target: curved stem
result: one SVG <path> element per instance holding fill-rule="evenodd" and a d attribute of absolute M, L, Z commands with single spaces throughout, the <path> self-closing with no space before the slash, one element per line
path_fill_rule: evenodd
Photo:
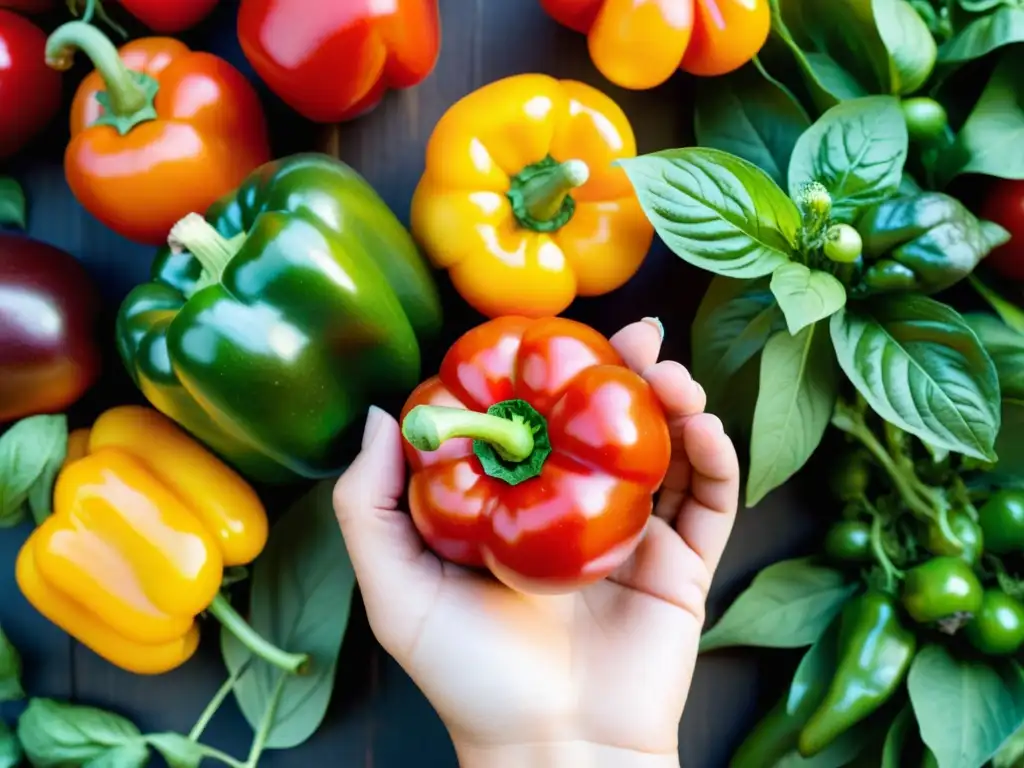
<path fill-rule="evenodd" d="M 926 500 L 919 492 L 917 486 L 921 485 L 915 475 L 912 482 L 897 465 L 889 453 L 871 430 L 864 422 L 862 416 L 852 414 L 850 408 L 838 403 L 832 421 L 833 425 L 859 440 L 886 472 L 903 501 L 914 515 L 924 521 L 936 521 L 944 537 L 958 551 L 962 551 L 963 543 L 953 534 L 948 521 L 948 506 L 934 498 Z M 935 503 L 936 509 L 930 505 Z"/>
<path fill-rule="evenodd" d="M 256 656 L 270 664 L 290 673 L 297 674 L 301 673 L 309 661 L 308 655 L 287 652 L 270 643 L 256 632 L 236 611 L 222 593 L 216 596 L 209 607 L 209 612 L 248 649 Z"/>
<path fill-rule="evenodd" d="M 418 450 L 435 452 L 447 440 L 455 438 L 469 438 L 483 441 L 491 445 L 504 461 L 515 462 L 524 461 L 531 456 L 535 445 L 533 429 L 527 423 L 463 409 L 440 406 L 421 405 L 412 409 L 405 418 L 402 425 L 402 432 L 406 440 Z"/>
<path fill-rule="evenodd" d="M 121 37 L 127 39 L 128 35 L 127 31 L 113 20 L 107 13 L 103 4 L 102 0 L 86 0 L 84 12 L 82 13 L 81 20 L 87 23 L 91 23 L 94 14 L 98 19 L 109 27 Z M 73 14 L 76 15 L 78 0 L 69 0 L 69 7 Z"/>
<path fill-rule="evenodd" d="M 172 226 L 168 238 L 168 244 L 173 252 L 178 253 L 187 250 L 202 264 L 204 275 L 200 282 L 203 286 L 218 282 L 227 266 L 242 246 L 246 238 L 244 234 L 229 239 L 222 235 L 198 213 L 189 213 Z"/>
<path fill-rule="evenodd" d="M 193 741 L 197 741 L 202 735 L 209 723 L 215 715 L 224 701 L 231 692 L 238 681 L 250 667 L 252 660 L 251 656 L 231 674 L 218 690 L 208 704 L 189 733 L 188 738 Z"/>
<path fill-rule="evenodd" d="M 247 768 L 247 764 L 227 754 L 222 751 L 204 744 L 197 744 L 204 758 L 216 760 L 233 768 Z"/>
<path fill-rule="evenodd" d="M 81 50 L 88 56 L 104 82 L 109 108 L 117 117 L 126 117 L 142 111 L 150 104 L 151 98 L 121 59 L 118 50 L 100 30 L 90 24 L 80 21 L 72 21 L 59 26 L 48 38 L 45 51 L 46 63 L 54 69 L 65 70 L 72 66 L 74 50 Z"/>
<path fill-rule="evenodd" d="M 274 724 L 276 714 L 288 676 L 287 674 L 281 674 L 268 702 L 267 707 L 253 741 L 248 758 L 245 764 L 245 768 L 256 768 L 260 756 L 264 748 L 270 732 Z"/>
<path fill-rule="evenodd" d="M 572 190 L 585 184 L 589 178 L 589 167 L 581 160 L 568 160 L 537 173 L 522 184 L 521 191 L 524 210 L 531 219 L 540 222 L 548 221 L 556 217 L 562 209 L 567 196 Z"/>
<path fill-rule="evenodd" d="M 904 574 L 892 562 L 885 550 L 882 538 L 882 516 L 870 502 L 865 499 L 862 501 L 872 517 L 870 540 L 873 554 L 885 573 L 886 583 L 886 590 L 891 594 L 895 594 L 897 581 L 903 578 Z"/>

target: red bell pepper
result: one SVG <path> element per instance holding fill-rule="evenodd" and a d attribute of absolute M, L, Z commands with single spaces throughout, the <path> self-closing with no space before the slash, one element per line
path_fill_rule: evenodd
<path fill-rule="evenodd" d="M 0 8 L 0 100 L 3 106 L 0 116 L 0 160 L 14 155 L 53 118 L 60 106 L 62 81 L 60 74 L 48 68 L 45 62 L 46 35 L 30 21 L 11 11 Z"/>
<path fill-rule="evenodd" d="M 570 591 L 608 576 L 633 553 L 651 513 L 653 496 L 667 472 L 671 449 L 666 417 L 654 392 L 640 376 L 628 369 L 606 338 L 586 325 L 562 318 L 531 319 L 507 316 L 477 326 L 455 342 L 443 360 L 439 374 L 421 384 L 411 395 L 401 415 L 404 446 L 413 471 L 408 494 L 413 522 L 428 546 L 445 559 L 468 567 L 485 566 L 506 585 L 524 592 L 549 593 Z"/>
<path fill-rule="evenodd" d="M 425 79 L 435 67 L 440 45 L 440 24 L 437 0 L 393 0 L 383 3 L 372 0 L 242 0 L 238 17 L 238 33 L 243 51 L 259 76 L 286 103 L 309 120 L 325 123 L 350 119 L 370 110 L 379 102 L 388 88 L 410 88 Z"/>
<path fill-rule="evenodd" d="M 151 30 L 165 34 L 175 34 L 191 28 L 208 16 L 217 4 L 218 0 L 119 0 L 122 6 Z"/>

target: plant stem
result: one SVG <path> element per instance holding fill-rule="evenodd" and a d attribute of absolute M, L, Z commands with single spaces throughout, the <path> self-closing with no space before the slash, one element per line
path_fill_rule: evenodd
<path fill-rule="evenodd" d="M 529 458 L 534 448 L 534 435 L 530 425 L 522 421 L 516 421 L 465 409 L 440 406 L 420 405 L 411 410 L 402 423 L 402 433 L 411 445 L 422 451 L 437 451 L 445 441 L 454 438 L 470 438 L 484 441 L 490 444 L 505 461 L 520 462 Z"/>
<path fill-rule="evenodd" d="M 252 659 L 250 656 L 236 671 L 232 673 L 217 691 L 200 716 L 187 737 L 193 741 L 198 741 L 208 725 L 219 709 L 222 703 L 232 691 L 236 683 L 250 667 Z"/>
<path fill-rule="evenodd" d="M 274 690 L 268 702 L 267 709 L 263 716 L 253 741 L 248 758 L 245 764 L 245 768 L 256 768 L 260 756 L 264 748 L 270 733 L 288 676 L 286 673 L 282 673 L 279 677 Z"/>
<path fill-rule="evenodd" d="M 585 162 L 576 159 L 566 161 L 540 172 L 524 183 L 521 192 L 525 211 L 530 218 L 536 221 L 545 222 L 555 218 L 562 209 L 566 197 L 572 190 L 585 184 L 589 178 L 589 169 Z"/>
<path fill-rule="evenodd" d="M 229 239 L 222 235 L 199 214 L 194 212 L 188 214 L 172 226 L 168 238 L 169 247 L 177 253 L 187 250 L 202 264 L 204 274 L 201 282 L 204 286 L 218 282 L 227 266 L 242 246 L 246 238 L 244 234 Z"/>
<path fill-rule="evenodd" d="M 886 583 L 886 590 L 891 594 L 895 594 L 897 581 L 903 578 L 904 573 L 894 565 L 885 550 L 882 538 L 882 514 L 866 498 L 862 500 L 865 507 L 872 517 L 872 521 L 870 538 L 873 554 L 885 573 Z"/>
<path fill-rule="evenodd" d="M 887 473 L 903 501 L 914 515 L 924 521 L 936 521 L 944 538 L 959 551 L 963 549 L 963 544 L 950 528 L 948 517 L 948 507 L 930 494 L 931 498 L 925 498 L 918 490 L 923 487 L 915 475 L 911 481 L 897 465 L 889 453 L 865 422 L 862 415 L 855 412 L 843 403 L 838 403 L 832 419 L 833 425 L 859 440 Z M 936 504 L 937 510 L 933 508 L 930 504 Z"/>
<path fill-rule="evenodd" d="M 216 760 L 225 764 L 233 768 L 248 768 L 247 764 L 213 747 L 200 743 L 198 746 L 205 758 Z"/>
<path fill-rule="evenodd" d="M 61 70 L 69 69 L 73 62 L 73 53 L 77 48 L 86 54 L 103 80 L 110 110 L 117 116 L 124 117 L 138 113 L 150 104 L 150 97 L 121 59 L 118 50 L 99 29 L 83 21 L 71 21 L 57 28 L 48 38 L 45 51 L 46 62 L 50 67 Z"/>
<path fill-rule="evenodd" d="M 288 673 L 300 674 L 309 662 L 308 655 L 287 652 L 270 643 L 256 632 L 235 610 L 223 593 L 219 593 L 209 607 L 210 613 L 247 648 L 256 656 Z"/>

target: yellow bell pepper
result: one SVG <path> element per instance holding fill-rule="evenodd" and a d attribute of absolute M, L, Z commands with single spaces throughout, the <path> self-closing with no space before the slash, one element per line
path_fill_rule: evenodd
<path fill-rule="evenodd" d="M 610 98 L 587 84 L 526 73 L 491 83 L 461 99 L 442 116 L 427 145 L 426 169 L 414 194 L 411 213 L 412 231 L 436 267 L 446 268 L 456 289 L 476 310 L 489 317 L 511 314 L 539 317 L 557 315 L 569 306 L 576 295 L 597 296 L 621 286 L 637 272 L 649 249 L 654 234 L 623 171 L 613 163 L 636 155 L 635 137 L 626 115 Z"/>
<path fill-rule="evenodd" d="M 156 674 L 178 667 L 194 653 L 199 639 L 195 616 L 208 609 L 257 653 L 288 656 L 256 636 L 220 593 L 224 567 L 248 564 L 263 550 L 268 534 L 267 515 L 256 493 L 244 480 L 155 409 L 125 405 L 105 412 L 88 431 L 75 431 L 69 441 L 69 456 L 55 483 L 53 513 L 31 535 L 17 556 L 16 579 L 23 594 L 38 611 L 109 662 L 138 674 Z"/>

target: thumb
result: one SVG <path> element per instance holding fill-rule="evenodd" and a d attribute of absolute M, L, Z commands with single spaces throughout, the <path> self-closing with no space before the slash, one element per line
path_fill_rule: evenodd
<path fill-rule="evenodd" d="M 396 617 L 390 614 L 401 611 L 401 604 L 395 597 L 420 589 L 434 574 L 429 567 L 429 557 L 409 515 L 397 509 L 405 484 L 405 467 L 399 428 L 394 418 L 378 407 L 371 407 L 368 412 L 361 451 L 336 484 L 333 499 L 334 507 L 362 594 L 370 621 L 381 642 L 386 645 L 383 634 L 392 634 Z"/>

